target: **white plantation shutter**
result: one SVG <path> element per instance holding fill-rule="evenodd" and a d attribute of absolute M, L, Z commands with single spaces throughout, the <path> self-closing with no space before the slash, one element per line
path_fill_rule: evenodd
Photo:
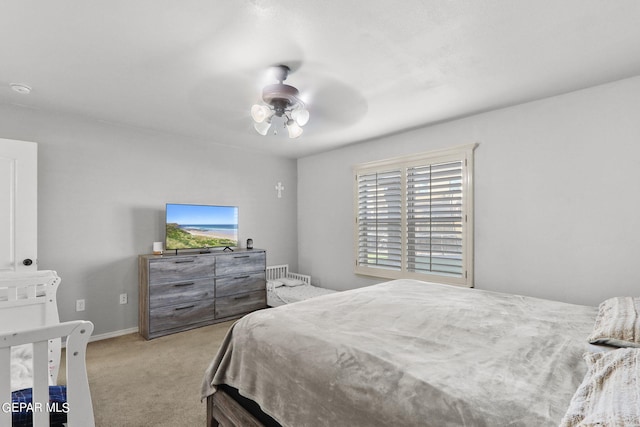
<path fill-rule="evenodd" d="M 355 236 L 356 258 L 355 273 L 388 278 L 413 278 L 469 286 L 473 286 L 472 263 L 473 256 L 472 209 L 473 200 L 472 169 L 474 144 L 452 149 L 355 166 L 356 200 L 356 228 Z"/>
<path fill-rule="evenodd" d="M 402 262 L 401 229 L 401 208 L 402 204 L 401 183 L 401 174 L 398 170 L 360 175 L 358 181 L 358 264 L 363 265 L 375 266 L 400 271 Z"/>
<path fill-rule="evenodd" d="M 462 262 L 463 250 L 463 198 L 462 177 L 463 161 L 452 162 L 407 168 L 407 272 L 429 272 L 460 277 L 464 274 Z"/>

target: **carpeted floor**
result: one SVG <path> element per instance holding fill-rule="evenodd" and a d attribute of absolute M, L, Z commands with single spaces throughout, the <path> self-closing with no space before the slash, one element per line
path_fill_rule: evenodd
<path fill-rule="evenodd" d="M 206 426 L 206 404 L 200 402 L 200 390 L 204 372 L 215 354 L 232 322 L 226 322 L 145 341 L 138 333 L 90 343 L 87 350 L 87 369 L 97 427 L 179 426 Z M 65 373 L 62 366 L 61 377 Z"/>

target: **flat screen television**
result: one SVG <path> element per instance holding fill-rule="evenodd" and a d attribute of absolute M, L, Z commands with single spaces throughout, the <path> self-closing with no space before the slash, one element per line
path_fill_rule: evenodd
<path fill-rule="evenodd" d="M 196 249 L 228 247 L 238 247 L 238 207 L 234 206 L 200 205 L 188 204 L 166 204 L 166 227 L 165 250 Z"/>

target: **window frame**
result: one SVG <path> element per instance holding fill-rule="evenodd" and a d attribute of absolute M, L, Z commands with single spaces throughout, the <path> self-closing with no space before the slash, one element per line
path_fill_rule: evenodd
<path fill-rule="evenodd" d="M 474 198 L 473 173 L 474 166 L 473 155 L 478 143 L 459 146 L 359 164 L 353 167 L 354 185 L 354 232 L 353 236 L 354 244 L 354 270 L 355 274 L 392 279 L 412 279 L 456 285 L 470 287 L 474 286 L 473 263 L 473 211 Z M 458 161 L 462 161 L 462 204 L 461 211 L 463 219 L 462 228 L 462 273 L 460 277 L 443 274 L 407 271 L 407 205 L 407 170 L 410 168 Z M 359 265 L 359 176 L 377 173 L 384 173 L 399 169 L 401 174 L 401 214 L 400 223 L 401 231 L 400 244 L 401 248 L 400 269 L 395 270 L 367 265 Z"/>

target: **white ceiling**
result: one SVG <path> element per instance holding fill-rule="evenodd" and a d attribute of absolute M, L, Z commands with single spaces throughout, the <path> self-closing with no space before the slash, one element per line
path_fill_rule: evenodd
<path fill-rule="evenodd" d="M 634 0 L 400 0 L 335 0 L 313 1 L 287 0 L 192 0 L 170 1 L 146 0 L 0 0 L 0 103 L 86 116 L 112 123 L 186 136 L 293 157 L 299 157 L 398 131 L 567 92 L 640 74 L 640 1 Z M 286 82 L 299 88 L 312 116 L 301 138 L 291 140 L 282 133 L 262 137 L 253 130 L 249 109 L 260 97 L 267 67 L 281 62 L 295 69 Z M 21 95 L 9 89 L 9 83 L 25 83 L 33 88 L 31 95 Z"/>

